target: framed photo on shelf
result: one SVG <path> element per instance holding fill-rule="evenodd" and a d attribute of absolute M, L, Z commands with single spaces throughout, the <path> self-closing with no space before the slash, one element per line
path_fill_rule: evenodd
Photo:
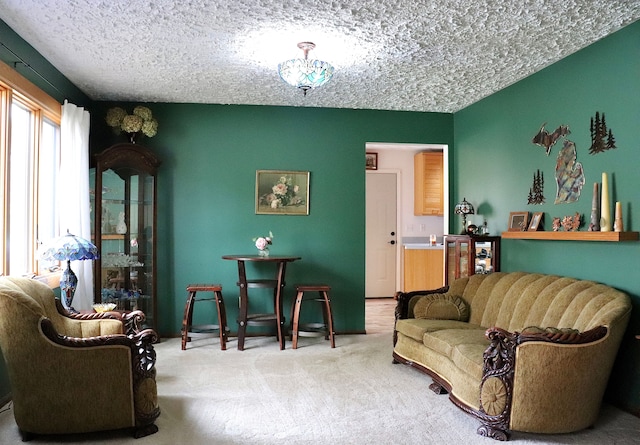
<path fill-rule="evenodd" d="M 255 214 L 288 215 L 309 215 L 309 187 L 310 171 L 304 171 L 256 170 Z"/>
<path fill-rule="evenodd" d="M 541 224 L 543 216 L 543 212 L 534 212 L 532 216 L 531 220 L 529 224 L 528 231 L 538 231 L 541 226 Z"/>
<path fill-rule="evenodd" d="M 378 166 L 378 153 L 368 152 L 366 154 L 366 170 L 377 170 Z"/>
<path fill-rule="evenodd" d="M 509 216 L 508 231 L 527 231 L 528 217 L 529 213 L 525 211 L 521 212 L 511 212 Z"/>

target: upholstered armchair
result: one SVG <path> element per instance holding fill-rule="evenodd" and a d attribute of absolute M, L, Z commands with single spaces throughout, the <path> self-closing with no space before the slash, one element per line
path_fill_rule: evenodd
<path fill-rule="evenodd" d="M 158 427 L 154 423 L 159 414 L 155 376 L 155 352 L 152 344 L 157 340 L 157 334 L 152 329 L 138 330 L 142 315 L 124 316 L 115 313 L 74 315 L 59 310 L 52 289 L 32 279 L 0 276 L 0 347 L 7 367 L 12 393 L 14 416 L 23 439 L 27 440 L 38 434 L 66 434 L 130 428 L 136 438 L 157 432 Z"/>

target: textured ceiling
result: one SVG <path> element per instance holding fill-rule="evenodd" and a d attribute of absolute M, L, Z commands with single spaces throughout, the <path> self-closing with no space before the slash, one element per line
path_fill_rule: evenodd
<path fill-rule="evenodd" d="M 157 0 L 0 0 L 0 18 L 94 100 L 274 105 L 446 112 L 455 112 L 555 62 L 640 18 L 640 0 L 289 0 L 189 0 L 179 1 Z M 331 82 L 303 97 L 302 92 L 283 83 L 275 72 L 278 62 L 301 55 L 296 46 L 299 41 L 312 41 L 317 45 L 311 56 L 331 62 L 337 70 Z"/>

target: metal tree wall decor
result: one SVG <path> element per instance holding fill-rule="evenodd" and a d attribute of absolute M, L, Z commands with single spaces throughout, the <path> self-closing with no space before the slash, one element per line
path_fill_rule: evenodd
<path fill-rule="evenodd" d="M 590 155 L 600 153 L 606 150 L 617 148 L 615 144 L 615 139 L 611 130 L 607 128 L 604 111 L 601 118 L 599 112 L 595 112 L 595 117 L 591 117 L 590 129 L 592 144 L 589 150 Z"/>
<path fill-rule="evenodd" d="M 572 133 L 569 129 L 568 125 L 561 125 L 557 128 L 551 133 L 547 132 L 545 128 L 546 122 L 541 125 L 541 127 L 537 134 L 532 138 L 532 143 L 541 146 L 545 148 L 547 156 L 550 154 L 551 147 L 554 145 L 561 136 L 565 136 Z"/>
<path fill-rule="evenodd" d="M 543 192 L 544 186 L 544 180 L 543 173 L 538 169 L 536 173 L 534 173 L 533 178 L 533 183 L 530 189 L 528 199 L 528 204 L 544 204 L 545 200 Z"/>

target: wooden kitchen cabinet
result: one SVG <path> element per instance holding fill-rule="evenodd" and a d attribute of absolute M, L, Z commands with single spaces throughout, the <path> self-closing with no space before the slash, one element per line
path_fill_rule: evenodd
<path fill-rule="evenodd" d="M 419 290 L 429 290 L 439 288 L 443 286 L 444 278 L 444 250 L 439 248 L 435 249 L 416 249 L 404 248 L 404 292 Z"/>
<path fill-rule="evenodd" d="M 443 152 L 422 152 L 416 154 L 414 158 L 414 214 L 421 216 L 444 216 L 444 175 Z"/>

